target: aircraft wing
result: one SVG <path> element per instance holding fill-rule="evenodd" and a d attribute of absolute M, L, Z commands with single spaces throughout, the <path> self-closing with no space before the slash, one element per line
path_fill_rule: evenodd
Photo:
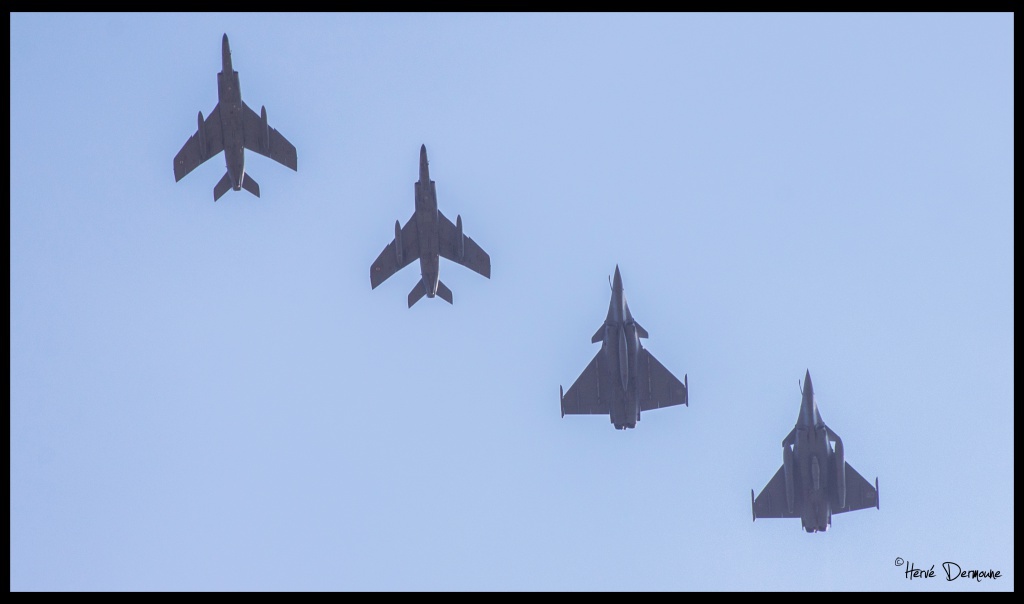
<path fill-rule="evenodd" d="M 189 138 L 174 159 L 174 168 L 175 182 L 179 181 L 202 163 L 221 152 L 224 148 L 219 103 L 202 124 L 202 132 L 198 131 Z"/>
<path fill-rule="evenodd" d="M 457 227 L 438 210 L 439 224 L 439 251 L 440 255 L 452 261 L 460 264 L 490 279 L 490 259 L 488 254 L 484 251 L 468 236 L 463 236 L 463 252 L 460 258 L 458 246 L 459 240 L 459 233 Z"/>
<path fill-rule="evenodd" d="M 610 407 L 608 396 L 601 398 L 601 374 L 599 364 L 600 350 L 577 379 L 562 396 L 561 401 L 562 415 L 569 414 L 610 414 Z M 606 393 L 612 389 L 605 389 Z"/>
<path fill-rule="evenodd" d="M 688 396 L 687 387 L 681 382 L 645 349 L 641 349 L 637 357 L 637 364 L 638 396 L 641 412 L 653 409 L 682 404 L 688 406 Z"/>
<path fill-rule="evenodd" d="M 412 262 L 419 258 L 418 230 L 413 215 L 401 229 L 401 262 L 399 262 L 397 250 L 397 242 L 393 239 L 384 249 L 370 267 L 371 290 L 375 288 L 392 275 Z"/>
<path fill-rule="evenodd" d="M 878 494 L 876 488 L 858 473 L 852 467 L 848 462 L 844 462 L 845 466 L 846 488 L 846 507 L 841 509 L 832 508 L 833 513 L 839 513 L 874 507 L 878 507 Z"/>
<path fill-rule="evenodd" d="M 781 465 L 777 472 L 753 502 L 753 509 L 755 518 L 792 518 L 801 516 L 798 504 L 794 502 L 793 512 L 787 511 L 784 470 Z"/>
<path fill-rule="evenodd" d="M 270 158 L 292 169 L 297 171 L 297 155 L 296 148 L 282 135 L 275 129 L 265 125 L 261 116 L 255 112 L 243 102 L 243 117 L 244 144 L 245 148 Z M 264 139 L 269 137 L 264 146 Z"/>

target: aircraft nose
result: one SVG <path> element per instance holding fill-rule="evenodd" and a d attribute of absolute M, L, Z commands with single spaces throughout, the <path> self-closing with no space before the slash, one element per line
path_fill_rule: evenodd
<path fill-rule="evenodd" d="M 801 409 L 800 414 L 800 423 L 808 426 L 812 425 L 816 426 L 819 422 L 818 414 L 814 398 L 813 386 L 808 370 L 805 375 L 802 393 Z"/>
<path fill-rule="evenodd" d="M 613 280 L 613 288 L 617 290 L 622 290 L 622 283 L 620 271 L 618 265 L 616 265 L 615 272 Z"/>

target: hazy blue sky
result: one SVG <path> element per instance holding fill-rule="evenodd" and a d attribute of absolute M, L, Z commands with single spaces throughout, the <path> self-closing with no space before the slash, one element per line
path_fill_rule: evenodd
<path fill-rule="evenodd" d="M 11 230 L 10 585 L 20 590 L 1014 590 L 1013 15 L 465 14 L 15 14 L 11 15 Z M 823 420 L 844 439 L 847 460 L 868 480 L 880 479 L 880 508 L 834 516 L 830 532 L 806 535 L 797 520 L 751 520 L 750 490 L 761 491 L 782 462 L 781 442 L 798 418 L 799 380 L 809 368 Z M 599 348 L 589 340 L 605 316 L 616 263 L 634 316 L 651 334 L 645 345 L 672 373 L 689 376 L 690 406 L 646 412 L 634 431 L 615 431 L 606 416 L 559 416 L 558 388 L 572 384 Z M 298 172 L 250 152 L 245 167 L 262 188 L 262 198 L 232 190 L 214 204 L 211 191 L 226 169 L 221 153 L 175 184 L 171 160 L 216 103 L 222 33 L 228 34 L 244 100 L 298 147 Z M 414 264 L 371 291 L 368 267 L 412 213 L 420 144 L 426 144 L 440 208 L 491 254 L 491 280 L 443 260 L 440 277 L 454 292 L 454 306 L 427 298 L 408 310 L 405 297 L 420 276 Z M 1003 573 L 997 581 L 945 580 L 944 562 Z M 897 557 L 938 574 L 908 581 Z"/>

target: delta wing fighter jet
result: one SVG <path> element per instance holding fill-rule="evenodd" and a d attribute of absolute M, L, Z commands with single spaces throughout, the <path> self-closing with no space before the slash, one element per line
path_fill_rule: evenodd
<path fill-rule="evenodd" d="M 879 506 L 877 476 L 873 487 L 845 461 L 842 440 L 822 421 L 817 408 L 810 376 L 808 370 L 804 380 L 800 413 L 795 427 L 783 441 L 783 464 L 756 498 L 752 489 L 751 496 L 753 518 L 801 518 L 803 528 L 809 533 L 824 532 L 830 527 L 832 514 Z"/>
<path fill-rule="evenodd" d="M 592 337 L 592 343 L 602 342 L 601 349 L 567 392 L 560 391 L 561 416 L 568 414 L 607 414 L 616 429 L 634 428 L 642 411 L 682 404 L 688 406 L 688 390 L 687 377 L 681 382 L 642 346 L 640 338 L 648 338 L 648 332 L 633 319 L 624 295 L 620 271 L 616 265 L 609 309 L 605 322 Z"/>
<path fill-rule="evenodd" d="M 452 304 L 452 291 L 439 280 L 439 255 L 460 264 L 486 277 L 490 278 L 490 257 L 469 236 L 464 236 L 461 215 L 453 225 L 437 207 L 435 184 L 429 177 L 428 163 L 425 145 L 420 147 L 419 181 L 415 183 L 415 212 L 403 227 L 397 220 L 395 224 L 395 237 L 384 249 L 370 267 L 371 290 L 375 288 L 391 276 L 418 258 L 421 272 L 421 279 L 408 295 L 408 304 L 410 308 L 425 295 L 429 298 L 437 296 Z"/>
<path fill-rule="evenodd" d="M 248 149 L 272 159 L 292 169 L 297 171 L 297 156 L 295 147 L 275 129 L 269 126 L 265 106 L 258 115 L 241 100 L 238 73 L 232 69 L 231 57 L 227 35 L 222 38 L 222 71 L 217 74 L 218 86 L 218 102 L 206 120 L 199 111 L 197 132 L 191 136 L 175 157 L 173 167 L 176 182 L 207 160 L 224 150 L 227 172 L 214 188 L 213 195 L 216 202 L 229 188 L 238 191 L 244 188 L 255 196 L 260 197 L 259 185 L 245 172 L 244 149 Z"/>

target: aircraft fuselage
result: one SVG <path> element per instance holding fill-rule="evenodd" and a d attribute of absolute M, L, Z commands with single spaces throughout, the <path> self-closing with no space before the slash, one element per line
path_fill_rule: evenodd
<path fill-rule="evenodd" d="M 225 34 L 222 49 L 222 71 L 217 74 L 218 82 L 218 93 L 226 167 L 234 191 L 241 190 L 244 173 L 244 145 L 243 112 L 238 73 L 232 69 L 228 42 Z"/>
<path fill-rule="evenodd" d="M 432 298 L 436 295 L 439 277 L 439 224 L 435 184 L 429 177 L 425 147 L 421 147 L 420 168 L 420 176 L 419 181 L 415 183 L 415 216 L 419 249 L 419 258 L 422 280 L 428 297 Z"/>
<path fill-rule="evenodd" d="M 637 357 L 641 346 L 635 325 L 626 302 L 619 271 L 616 267 L 609 310 L 606 318 L 602 348 L 602 371 L 618 378 L 615 382 L 622 388 L 624 396 L 612 398 L 615 402 L 610 405 L 610 418 L 616 429 L 634 428 L 639 418 L 639 406 L 637 392 Z"/>
<path fill-rule="evenodd" d="M 808 371 L 805 377 L 802 393 L 801 407 L 791 442 L 784 442 L 783 446 L 792 445 L 795 468 L 796 487 L 801 498 L 801 516 L 803 528 L 808 532 L 826 531 L 831 523 L 831 509 L 834 487 L 833 469 L 835 464 L 834 453 L 829 440 L 829 431 L 822 420 L 814 398 L 812 382 Z"/>
<path fill-rule="evenodd" d="M 795 475 L 801 499 L 801 519 L 803 527 L 807 532 L 827 531 L 831 523 L 832 495 L 834 488 L 834 455 L 825 427 L 797 426 L 793 448 L 793 461 L 795 465 Z"/>

